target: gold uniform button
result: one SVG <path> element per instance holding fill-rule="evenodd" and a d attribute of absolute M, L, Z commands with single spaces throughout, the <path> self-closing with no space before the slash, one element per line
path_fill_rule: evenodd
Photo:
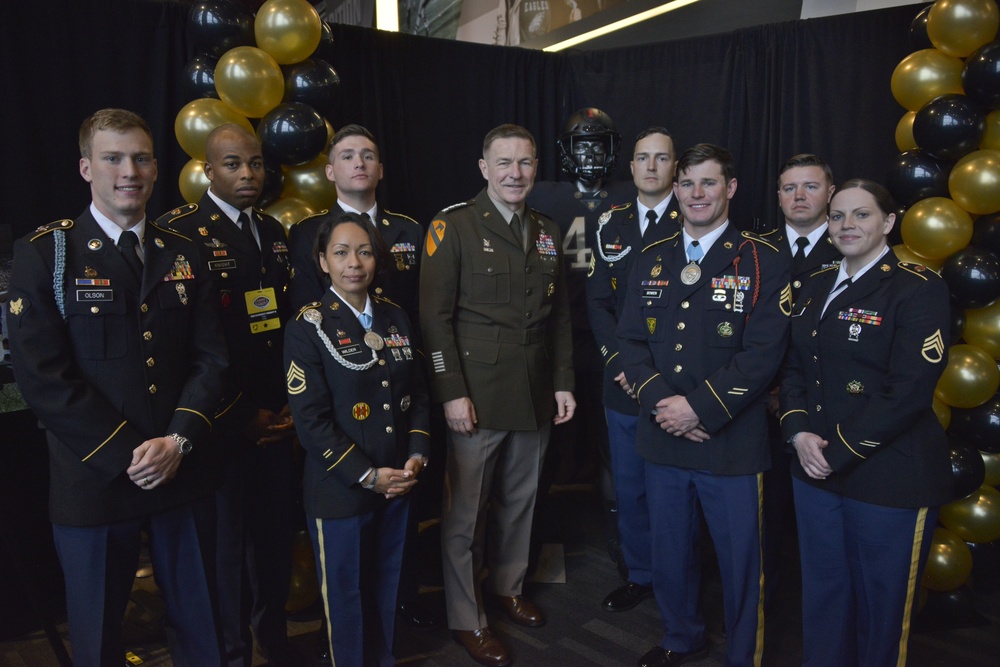
<path fill-rule="evenodd" d="M 266 274 L 266 267 L 261 267 L 261 272 L 262 274 Z"/>
<path fill-rule="evenodd" d="M 675 373 L 679 373 L 683 370 L 681 365 L 675 365 L 673 370 L 674 370 Z"/>
<path fill-rule="evenodd" d="M 682 344 L 678 343 L 675 346 L 675 351 L 681 351 L 683 347 Z"/>
<path fill-rule="evenodd" d="M 148 390 L 150 394 L 154 394 L 157 392 L 157 388 L 155 384 L 150 385 L 150 386 Z"/>
<path fill-rule="evenodd" d="M 817 405 L 816 408 L 816 412 L 820 412 L 822 410 L 822 406 L 821 405 Z"/>
<path fill-rule="evenodd" d="M 679 330 L 684 330 L 686 325 L 682 322 L 679 322 L 676 327 Z"/>
<path fill-rule="evenodd" d="M 383 408 L 386 412 L 387 411 L 391 409 L 391 405 L 387 403 L 385 404 L 383 404 Z"/>
<path fill-rule="evenodd" d="M 796 279 L 793 283 L 793 287 L 796 289 L 797 289 L 801 288 L 802 284 L 801 281 L 797 280 Z"/>
<path fill-rule="evenodd" d="M 728 303 L 725 304 L 725 309 L 727 310 L 731 310 L 732 308 L 732 304 Z"/>
<path fill-rule="evenodd" d="M 688 309 L 690 305 L 689 302 L 685 300 L 686 301 L 681 302 L 680 307 L 683 309 Z"/>
<path fill-rule="evenodd" d="M 813 360 L 814 362 L 818 362 L 818 356 L 814 355 L 813 356 Z"/>
<path fill-rule="evenodd" d="M 222 278 L 227 278 L 229 277 L 228 272 L 222 272 L 221 275 Z"/>
<path fill-rule="evenodd" d="M 386 362 L 384 359 L 379 359 L 378 365 L 383 366 L 387 363 Z"/>
<path fill-rule="evenodd" d="M 269 340 L 268 339 L 267 343 L 266 343 L 269 348 L 273 347 L 273 341 Z"/>
<path fill-rule="evenodd" d="M 145 341 L 149 341 L 153 339 L 153 335 L 151 331 L 146 331 L 144 332 L 143 332 L 142 336 Z"/>
<path fill-rule="evenodd" d="M 140 305 L 140 311 L 143 313 L 147 313 L 149 309 L 149 308 L 148 304 L 144 303 Z"/>
<path fill-rule="evenodd" d="M 816 387 L 820 387 L 821 385 L 820 381 L 818 380 L 816 380 L 815 383 Z"/>
<path fill-rule="evenodd" d="M 96 306 L 92 306 L 91 309 L 90 309 L 93 314 L 96 314 L 100 312 L 100 308 Z"/>
<path fill-rule="evenodd" d="M 152 367 L 155 365 L 155 361 L 153 357 L 151 357 L 146 360 L 146 363 L 147 367 Z"/>
<path fill-rule="evenodd" d="M 391 434 L 392 432 L 393 434 L 393 427 L 391 426 L 386 426 L 386 432 Z"/>
<path fill-rule="evenodd" d="M 389 381 L 385 380 L 383 380 L 381 384 L 382 384 L 383 387 L 388 387 L 389 385 Z"/>

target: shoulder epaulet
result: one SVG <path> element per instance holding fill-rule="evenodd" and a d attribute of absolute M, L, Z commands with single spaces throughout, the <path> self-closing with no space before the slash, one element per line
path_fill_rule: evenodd
<path fill-rule="evenodd" d="M 29 240 L 32 241 L 51 232 L 58 230 L 66 230 L 71 229 L 74 225 L 74 221 L 70 219 L 63 219 L 43 225 L 35 229 L 33 235 Z"/>
<path fill-rule="evenodd" d="M 765 237 L 768 237 L 779 232 L 779 228 L 776 228 L 758 235 L 762 238 Z M 779 236 L 775 238 L 782 238 Z"/>
<path fill-rule="evenodd" d="M 768 240 L 761 237 L 761 235 L 748 231 L 744 231 L 740 233 L 743 237 L 753 241 L 759 242 L 775 251 L 775 252 L 779 252 L 778 247 L 774 245 Z"/>
<path fill-rule="evenodd" d="M 385 297 L 377 295 L 373 295 L 373 298 L 378 302 L 387 304 L 393 306 L 397 308 L 401 308 L 401 306 L 393 301 Z"/>
<path fill-rule="evenodd" d="M 902 269 L 910 273 L 919 277 L 925 281 L 929 279 L 927 272 L 936 273 L 924 265 L 911 262 L 898 261 L 898 266 Z"/>
<path fill-rule="evenodd" d="M 627 202 L 623 204 L 615 204 L 610 207 L 609 211 L 621 211 L 626 210 L 632 206 L 632 202 Z"/>
<path fill-rule="evenodd" d="M 820 269 L 810 274 L 810 278 L 816 276 L 831 270 L 839 270 L 839 264 L 836 264 Z"/>
<path fill-rule="evenodd" d="M 159 225 L 169 225 L 179 219 L 187 216 L 197 211 L 198 207 L 198 203 L 190 203 L 167 212 L 161 215 L 156 221 Z"/>
<path fill-rule="evenodd" d="M 470 206 L 474 203 L 474 200 L 466 201 L 451 205 L 441 210 L 440 213 L 446 213 L 450 212 L 459 208 Z"/>
<path fill-rule="evenodd" d="M 421 226 L 419 222 L 408 216 L 407 215 L 391 211 L 385 209 L 384 213 L 388 215 L 392 215 L 399 218 L 402 218 L 419 226 Z"/>
<path fill-rule="evenodd" d="M 297 320 L 302 317 L 302 316 L 307 310 L 320 308 L 321 302 L 315 301 L 306 304 L 300 308 L 300 310 L 296 317 Z"/>
<path fill-rule="evenodd" d="M 682 232 L 677 232 L 670 236 L 653 242 L 643 248 L 643 252 L 649 249 L 657 246 L 664 243 L 675 240 Z"/>
<path fill-rule="evenodd" d="M 160 225 L 159 221 L 153 222 L 151 221 L 147 223 L 152 227 L 165 233 L 173 235 L 188 241 L 191 241 L 190 237 L 184 235 L 176 231 Z"/>
<path fill-rule="evenodd" d="M 307 220 L 318 217 L 327 215 L 330 211 L 329 209 L 325 209 L 319 212 L 309 215 L 301 219 L 298 224 Z"/>

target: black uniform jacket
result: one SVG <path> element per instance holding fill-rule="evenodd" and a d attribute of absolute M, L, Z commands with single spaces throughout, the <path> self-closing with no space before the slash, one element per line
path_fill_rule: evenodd
<path fill-rule="evenodd" d="M 681 232 L 643 250 L 630 277 L 629 290 L 618 331 L 625 373 L 635 388 L 641 409 L 637 435 L 638 453 L 651 462 L 726 474 L 752 474 L 768 469 L 769 457 L 765 409 L 766 393 L 780 366 L 788 340 L 788 317 L 791 307 L 787 262 L 775 247 L 750 232 L 740 232 L 731 222 L 700 263 L 701 277 L 691 285 L 684 285 L 680 275 L 687 263 Z M 702 444 L 668 434 L 650 416 L 659 400 L 674 395 L 685 396 L 711 438 Z"/>
<path fill-rule="evenodd" d="M 375 224 L 391 253 L 391 260 L 385 272 L 374 280 L 371 289 L 377 295 L 401 305 L 414 325 L 419 322 L 417 302 L 419 286 L 419 265 L 424 236 L 424 228 L 417 222 L 407 216 L 387 211 L 380 207 L 378 218 Z M 297 310 L 307 303 L 320 299 L 329 286 L 328 280 L 319 271 L 313 252 L 313 247 L 318 229 L 323 219 L 344 213 L 336 203 L 330 211 L 309 217 L 292 226 L 289 235 L 293 276 L 290 288 L 292 309 Z"/>
<path fill-rule="evenodd" d="M 220 399 L 227 357 L 221 329 L 197 259 L 197 250 L 191 239 L 147 221 L 144 242 L 144 274 L 141 286 L 116 248 L 87 210 L 76 221 L 66 220 L 44 226 L 16 242 L 9 298 L 9 327 L 15 375 L 23 396 L 48 433 L 51 477 L 50 513 L 53 523 L 81 526 L 103 524 L 140 516 L 185 503 L 209 491 L 208 470 L 201 464 L 213 416 Z M 191 439 L 195 450 L 182 461 L 176 479 L 152 490 L 142 490 L 127 477 L 134 449 L 146 440 L 176 432 Z M 65 235 L 64 277 L 57 290 L 53 288 L 57 235 Z M 65 320 L 57 307 L 58 298 L 64 299 Z"/>
<path fill-rule="evenodd" d="M 289 254 L 284 229 L 278 221 L 257 210 L 252 212 L 260 243 L 259 253 L 244 234 L 206 193 L 198 204 L 190 204 L 171 211 L 160 218 L 158 223 L 176 230 L 196 241 L 202 272 L 213 280 L 213 303 L 221 319 L 231 361 L 225 382 L 225 393 L 218 415 L 220 430 L 239 434 L 260 408 L 278 411 L 286 404 L 282 353 L 284 333 L 281 327 L 288 317 L 287 289 L 290 272 Z M 246 293 L 273 288 L 275 303 L 262 305 L 265 312 L 275 309 L 275 316 L 260 316 L 255 334 L 252 329 Z"/>
<path fill-rule="evenodd" d="M 828 232 L 824 232 L 813 248 L 797 267 L 791 256 L 793 251 L 789 247 L 785 228 L 783 224 L 779 229 L 764 235 L 764 239 L 780 248 L 782 252 L 788 255 L 791 268 L 791 284 L 794 301 L 802 287 L 809 277 L 823 269 L 839 266 L 842 256 L 840 252 L 833 244 Z"/>
<path fill-rule="evenodd" d="M 935 273 L 918 265 L 899 262 L 891 250 L 881 261 L 835 298 L 821 318 L 821 312 L 838 273 L 836 268 L 825 269 L 807 282 L 792 313 L 792 344 L 783 378 L 780 400 L 783 438 L 790 438 L 801 431 L 815 433 L 830 443 L 822 452 L 834 472 L 826 481 L 810 480 L 795 458 L 792 474 L 815 486 L 878 505 L 900 507 L 934 506 L 951 500 L 952 488 L 949 455 L 945 435 L 931 408 L 934 388 L 947 363 L 946 340 L 950 326 L 949 297 L 946 285 Z"/>
<path fill-rule="evenodd" d="M 675 197 L 672 196 L 661 219 L 648 229 L 645 239 L 640 233 L 640 221 L 637 216 L 637 207 L 634 202 L 614 207 L 599 218 L 594 250 L 586 288 L 588 316 L 604 362 L 603 400 L 606 407 L 624 414 L 637 415 L 639 407 L 636 401 L 626 393 L 614 379 L 624 368 L 619 352 L 616 331 L 623 310 L 629 275 L 643 247 L 647 246 L 677 233 L 680 229 L 680 218 Z"/>
<path fill-rule="evenodd" d="M 378 508 L 387 500 L 380 494 L 364 489 L 358 481 L 370 467 L 390 467 L 401 469 L 411 454 L 429 455 L 429 403 L 422 365 L 424 361 L 413 345 L 413 331 L 403 309 L 385 300 L 373 297 L 373 331 L 383 339 L 384 347 L 375 353 L 376 361 L 364 371 L 350 368 L 337 361 L 317 332 L 317 319 L 331 346 L 348 364 L 363 365 L 373 360 L 373 350 L 364 343 L 365 331 L 350 308 L 328 289 L 319 303 L 309 303 L 287 327 L 285 346 L 286 384 L 297 433 L 306 452 L 304 494 L 306 512 L 311 517 L 336 518 L 355 516 Z"/>
<path fill-rule="evenodd" d="M 480 428 L 534 431 L 553 418 L 555 410 L 554 391 L 573 391 L 572 336 L 559 230 L 555 223 L 528 208 L 523 217 L 527 251 L 483 189 L 474 200 L 441 211 L 429 228 L 421 272 L 421 323 L 430 365 L 430 385 L 433 398 L 440 403 L 466 396 L 473 400 Z"/>

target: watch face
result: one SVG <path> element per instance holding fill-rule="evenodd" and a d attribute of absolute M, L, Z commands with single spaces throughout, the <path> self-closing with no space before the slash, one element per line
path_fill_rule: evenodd
<path fill-rule="evenodd" d="M 189 441 L 184 441 L 180 446 L 180 450 L 182 454 L 189 454 L 193 447 Z"/>

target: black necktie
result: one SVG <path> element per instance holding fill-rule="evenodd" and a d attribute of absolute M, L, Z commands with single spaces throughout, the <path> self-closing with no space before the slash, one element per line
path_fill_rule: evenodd
<path fill-rule="evenodd" d="M 252 223 L 248 215 L 244 212 L 240 212 L 238 219 L 243 234 L 249 241 L 253 247 L 259 249 L 258 244 L 253 232 Z"/>
<path fill-rule="evenodd" d="M 810 244 L 807 237 L 798 237 L 795 242 L 795 248 L 793 252 L 793 268 L 797 269 L 802 264 L 806 257 L 806 249 Z"/>
<path fill-rule="evenodd" d="M 119 237 L 117 245 L 123 257 L 137 279 L 141 282 L 143 271 L 143 265 L 137 253 L 138 238 L 134 231 L 123 231 Z"/>
<path fill-rule="evenodd" d="M 655 225 L 657 220 L 657 216 L 654 210 L 651 209 L 647 211 L 646 216 L 647 224 L 642 236 L 645 239 Z"/>

